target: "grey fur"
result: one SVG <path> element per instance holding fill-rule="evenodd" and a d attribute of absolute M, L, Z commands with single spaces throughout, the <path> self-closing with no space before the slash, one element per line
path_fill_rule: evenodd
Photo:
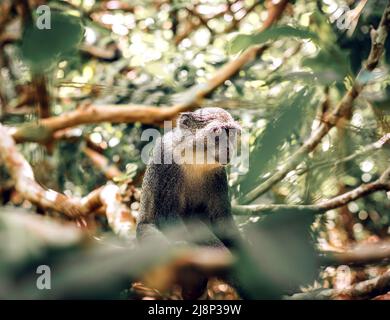
<path fill-rule="evenodd" d="M 157 151 L 162 150 L 161 155 L 171 152 L 172 147 L 186 138 L 181 134 L 180 126 L 165 135 L 154 147 L 152 159 L 147 168 L 142 186 L 141 201 L 141 208 L 137 226 L 137 239 L 144 239 L 157 236 L 161 241 L 165 241 L 161 231 L 169 227 L 176 226 L 185 229 L 195 222 L 205 224 L 219 238 L 225 242 L 222 232 L 232 233 L 237 230 L 231 214 L 231 208 L 228 193 L 228 185 L 225 167 L 221 165 L 208 166 L 168 164 L 158 164 L 160 159 Z M 199 117 L 200 111 L 192 113 L 185 113 L 186 118 L 201 119 L 198 123 L 187 121 L 186 127 L 189 123 L 194 127 L 198 127 L 200 122 L 204 128 L 220 126 L 238 128 L 238 126 L 231 117 L 229 113 L 219 108 L 205 108 Z M 220 245 L 219 241 L 214 241 L 213 245 Z"/>

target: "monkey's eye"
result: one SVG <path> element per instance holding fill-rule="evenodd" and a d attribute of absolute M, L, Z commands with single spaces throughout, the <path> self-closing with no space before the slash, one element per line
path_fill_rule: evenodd
<path fill-rule="evenodd" d="M 223 127 L 219 126 L 213 128 L 212 131 L 213 134 L 219 136 L 231 137 L 236 136 L 239 132 L 240 131 L 235 128 Z"/>
<path fill-rule="evenodd" d="M 212 130 L 213 133 L 217 135 L 220 135 L 223 131 L 224 129 L 220 127 L 214 127 Z"/>
<path fill-rule="evenodd" d="M 226 134 L 226 137 L 229 137 L 229 134 L 231 134 L 231 129 L 229 128 L 223 128 L 222 131 L 225 136 Z"/>

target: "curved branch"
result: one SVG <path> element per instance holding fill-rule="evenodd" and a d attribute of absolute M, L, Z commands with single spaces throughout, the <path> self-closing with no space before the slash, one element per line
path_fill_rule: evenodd
<path fill-rule="evenodd" d="M 199 102 L 204 98 L 210 94 L 227 80 L 236 74 L 248 63 L 264 52 L 267 46 L 254 46 L 246 50 L 236 59 L 229 62 L 216 72 L 206 85 L 200 89 L 185 103 L 172 106 L 157 107 L 137 105 L 120 105 L 90 106 L 57 116 L 41 120 L 38 125 L 34 125 L 29 124 L 20 128 L 12 128 L 11 134 L 17 143 L 30 141 L 44 143 L 52 139 L 54 132 L 79 125 L 104 122 L 123 123 L 128 123 L 141 122 L 145 124 L 160 125 L 166 120 L 172 120 L 181 112 L 189 111 L 199 106 Z M 280 18 L 289 0 L 282 0 L 278 4 L 270 5 L 268 17 L 262 27 L 261 31 L 265 30 Z"/>
<path fill-rule="evenodd" d="M 358 244 L 354 246 L 341 251 L 327 250 L 322 250 L 321 253 L 325 261 L 324 265 L 363 265 L 373 263 L 388 261 L 390 257 L 390 241 L 381 241 L 374 243 L 368 243 Z"/>
<path fill-rule="evenodd" d="M 116 177 L 123 175 L 123 174 L 119 169 L 118 167 L 114 165 L 110 165 L 109 161 L 105 156 L 98 152 L 88 147 L 83 147 L 82 152 L 90 159 L 94 166 L 95 166 L 102 171 L 102 172 L 108 180 L 112 180 Z"/>
<path fill-rule="evenodd" d="M 130 232 L 135 226 L 136 221 L 127 206 L 122 203 L 119 187 L 113 184 L 107 184 L 107 185 L 92 192 L 92 193 L 80 200 L 80 206 L 84 208 L 85 207 L 97 208 L 102 207 L 104 208 L 108 223 L 115 234 L 124 237 L 130 237 Z M 89 210 L 89 212 L 93 212 L 95 210 Z"/>
<path fill-rule="evenodd" d="M 287 210 L 308 211 L 314 214 L 322 213 L 322 212 L 344 206 L 350 202 L 369 194 L 379 191 L 390 191 L 390 166 L 377 180 L 371 183 L 363 184 L 352 190 L 328 200 L 323 200 L 317 204 L 307 205 L 280 205 L 276 204 L 266 205 L 261 204 L 255 205 L 239 205 L 233 206 L 233 214 L 238 215 L 258 215 L 267 214 L 281 210 Z"/>
<path fill-rule="evenodd" d="M 16 148 L 14 141 L 9 135 L 4 127 L 0 125 L 0 155 L 13 180 L 15 183 L 15 189 L 27 199 L 32 202 L 39 205 L 44 208 L 52 209 L 64 213 L 66 216 L 73 217 L 82 215 L 82 210 L 77 204 L 66 196 L 53 190 L 44 190 L 35 180 L 32 168 Z"/>
<path fill-rule="evenodd" d="M 224 33 L 228 33 L 231 32 L 236 29 L 239 25 L 256 7 L 256 6 L 260 4 L 258 1 L 255 1 L 250 7 L 246 9 L 243 15 L 238 19 L 233 19 L 232 23 L 228 26 L 225 28 Z M 234 14 L 233 12 L 233 16 L 234 18 Z M 243 9 L 238 10 L 239 11 Z"/>
<path fill-rule="evenodd" d="M 208 19 L 206 19 L 195 9 L 197 8 L 187 6 L 185 9 L 189 12 L 189 14 L 199 19 L 201 25 L 202 25 L 208 29 L 211 35 L 214 34 L 213 28 L 212 30 L 208 25 Z"/>
<path fill-rule="evenodd" d="M 381 294 L 386 293 L 390 290 L 390 271 L 387 271 L 382 275 L 369 280 L 363 281 L 343 289 L 323 289 L 315 290 L 303 293 L 298 293 L 286 298 L 292 300 L 320 300 L 343 299 L 363 299 L 372 298 L 376 296 Z"/>
<path fill-rule="evenodd" d="M 46 209 L 50 209 L 63 214 L 68 217 L 74 219 L 80 218 L 89 215 L 101 207 L 104 207 L 109 224 L 116 233 L 128 235 L 128 230 L 135 225 L 135 220 L 127 207 L 122 204 L 120 200 L 121 196 L 117 186 L 109 184 L 101 188 L 95 190 L 82 199 L 69 197 L 53 190 L 43 188 L 35 180 L 32 168 L 17 149 L 15 143 L 4 127 L 0 124 L 0 157 L 8 170 L 15 184 L 15 189 L 26 199 L 40 207 Z"/>
<path fill-rule="evenodd" d="M 43 119 L 37 124 L 27 124 L 18 128 L 11 128 L 10 132 L 17 143 L 26 142 L 36 142 L 43 143 L 52 139 L 53 134 L 57 131 L 73 127 L 84 124 L 94 124 L 103 122 L 122 123 L 130 123 L 141 122 L 145 124 L 160 124 L 167 120 L 171 120 L 181 112 L 187 111 L 195 107 L 190 103 L 186 104 L 169 107 L 158 107 L 138 105 L 109 105 L 95 106 L 91 105 L 86 107 L 79 108 L 73 111 L 57 116 Z"/>
<path fill-rule="evenodd" d="M 286 163 L 282 165 L 280 169 L 264 182 L 248 193 L 243 199 L 244 204 L 249 203 L 257 198 L 283 179 L 290 171 L 297 167 L 308 154 L 315 149 L 322 140 L 325 135 L 343 119 L 349 114 L 353 107 L 354 102 L 364 88 L 366 84 L 358 81 L 360 75 L 374 70 L 378 64 L 384 50 L 384 46 L 390 26 L 390 1 L 389 1 L 381 19 L 378 29 L 371 32 L 372 42 L 370 53 L 367 61 L 365 65 L 361 70 L 357 78 L 349 90 L 331 113 L 327 117 L 326 121 L 323 121 L 300 148 L 290 157 Z"/>

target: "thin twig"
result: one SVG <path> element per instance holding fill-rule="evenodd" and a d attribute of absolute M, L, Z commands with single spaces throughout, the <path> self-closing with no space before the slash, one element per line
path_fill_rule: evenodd
<path fill-rule="evenodd" d="M 313 131 L 311 135 L 306 141 L 274 174 L 261 184 L 245 195 L 241 201 L 245 204 L 250 203 L 264 193 L 271 189 L 274 185 L 282 180 L 288 173 L 299 165 L 317 146 L 328 133 L 335 126 L 350 113 L 353 107 L 353 103 L 362 91 L 366 84 L 359 82 L 359 75 L 352 86 L 344 96 L 332 112 L 328 114 L 326 121 L 321 122 L 319 126 Z M 384 51 L 384 46 L 390 26 L 390 1 L 389 1 L 383 14 L 377 30 L 372 29 L 371 34 L 372 41 L 371 50 L 367 61 L 359 73 L 360 74 L 373 71 L 377 66 Z"/>
<path fill-rule="evenodd" d="M 292 210 L 310 212 L 316 214 L 344 206 L 348 203 L 364 196 L 379 191 L 390 191 L 390 166 L 378 179 L 371 183 L 363 184 L 352 190 L 328 200 L 323 200 L 317 204 L 305 205 L 296 205 L 276 204 L 266 205 L 262 204 L 254 205 L 237 205 L 233 206 L 233 213 L 236 215 L 262 215 L 281 210 Z"/>
<path fill-rule="evenodd" d="M 386 134 L 382 138 L 375 142 L 354 153 L 343 158 L 337 160 L 333 162 L 329 161 L 325 161 L 319 162 L 307 167 L 300 169 L 297 170 L 297 175 L 301 175 L 305 173 L 310 170 L 321 168 L 334 167 L 338 166 L 340 164 L 348 162 L 371 152 L 375 152 L 381 149 L 390 139 L 390 133 Z"/>

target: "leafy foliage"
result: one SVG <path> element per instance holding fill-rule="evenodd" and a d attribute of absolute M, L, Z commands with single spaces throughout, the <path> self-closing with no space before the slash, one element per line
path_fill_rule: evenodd
<path fill-rule="evenodd" d="M 253 150 L 251 152 L 249 162 L 249 167 L 254 171 L 258 171 L 257 178 L 253 178 L 250 174 L 241 184 L 241 191 L 244 195 L 247 192 L 261 181 L 261 177 L 266 173 L 266 168 L 269 168 L 269 163 L 277 157 L 280 149 L 287 139 L 302 126 L 302 116 L 304 113 L 309 111 L 309 107 L 314 105 L 313 101 L 314 91 L 307 88 L 304 88 L 283 100 L 274 115 L 274 120 L 267 123 L 267 124 L 263 131 L 255 141 Z"/>
<path fill-rule="evenodd" d="M 53 11 L 51 14 L 51 24 L 50 29 L 40 29 L 35 23 L 29 25 L 25 28 L 21 42 L 21 51 L 24 58 L 30 65 L 33 70 L 38 71 L 47 70 L 51 68 L 62 59 L 69 59 L 76 52 L 77 48 L 83 37 L 84 31 L 80 18 L 63 12 Z"/>
<path fill-rule="evenodd" d="M 39 143 L 24 143 L 17 146 L 32 166 L 37 183 L 77 199 L 111 181 L 119 186 L 123 202 L 135 218 L 139 212 L 142 177 L 145 166 L 140 155 L 147 142 L 141 140 L 142 130 L 162 128 L 140 123 L 97 123 L 68 128 L 53 133 L 42 125 L 42 101 L 47 101 L 48 116 L 56 117 L 87 106 L 136 105 L 185 105 L 195 101 L 202 106 L 218 106 L 227 109 L 247 132 L 250 151 L 248 172 L 235 162 L 228 168 L 233 203 L 238 203 L 249 192 L 279 170 L 321 122 L 326 123 L 327 117 L 355 81 L 366 86 L 354 103 L 354 107 L 299 165 L 252 203 L 294 205 L 319 203 L 376 180 L 389 165 L 390 151 L 388 143 L 367 153 L 362 150 L 390 132 L 390 95 L 388 69 L 390 41 L 386 41 L 384 57 L 375 71 L 359 71 L 367 58 L 371 47 L 370 28 L 378 25 L 384 8 L 383 1 L 367 1 L 354 30 L 340 30 L 334 10 L 346 4 L 344 0 L 327 1 L 290 1 L 279 19 L 269 28 L 260 32 L 272 1 L 178 1 L 122 1 L 30 0 L 31 9 L 44 2 L 51 7 L 51 29 L 38 29 L 35 10 L 31 10 L 32 24 L 22 17 L 23 11 L 15 1 L 3 0 L 12 4 L 12 10 L 3 14 L 4 7 L 0 6 L 0 120 L 17 139 L 26 136 Z M 133 243 L 121 240 L 109 229 L 107 217 L 98 212 L 77 224 L 85 229 L 68 227 L 58 213 L 38 207 L 21 197 L 4 166 L 0 163 L 0 239 L 7 239 L 0 244 L 0 298 L 140 298 L 130 284 L 154 273 L 155 286 L 163 287 L 177 271 L 174 267 L 187 247 L 172 248 L 154 245 L 137 251 Z M 358 279 L 369 278 L 383 271 L 383 264 L 349 269 L 350 277 L 333 267 L 321 268 L 317 249 L 344 250 L 357 243 L 375 243 L 389 238 L 390 204 L 388 193 L 377 192 L 351 202 L 347 205 L 316 217 L 312 211 L 285 209 L 265 211 L 259 216 L 237 216 L 236 220 L 249 244 L 239 243 L 236 262 L 228 272 L 240 285 L 241 297 L 256 299 L 278 299 L 305 286 L 346 287 Z M 266 45 L 267 49 L 247 61 L 225 80 L 221 75 L 230 61 L 236 62 L 248 47 Z M 35 289 L 36 267 L 40 264 L 51 265 L 53 272 L 53 290 L 46 292 Z M 217 285 L 210 290 L 215 298 L 234 298 L 223 285 Z M 199 93 L 208 88 L 211 81 L 221 83 L 204 99 L 198 99 Z M 178 297 L 150 290 L 144 295 L 162 298 Z M 34 75 L 46 77 L 43 90 L 34 83 Z"/>

